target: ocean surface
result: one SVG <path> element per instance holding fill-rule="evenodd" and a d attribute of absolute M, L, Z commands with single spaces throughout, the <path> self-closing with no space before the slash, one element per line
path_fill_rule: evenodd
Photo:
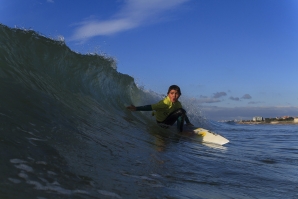
<path fill-rule="evenodd" d="M 208 120 L 200 110 L 200 106 L 193 100 L 182 96 L 181 100 L 192 122 L 197 126 L 204 127 L 216 132 L 230 140 L 228 144 L 221 146 L 200 142 L 193 136 L 180 135 L 175 129 L 163 129 L 157 126 L 150 112 L 129 112 L 125 107 L 131 104 L 144 105 L 156 102 L 164 96 L 147 90 L 137 85 L 132 77 L 117 72 L 116 63 L 111 58 L 95 54 L 84 55 L 71 51 L 63 41 L 57 41 L 43 36 L 31 30 L 12 29 L 3 25 L 0 25 L 0 194 L 0 199 L 57 199 L 61 198 L 84 199 L 169 198 L 167 199 L 194 198 L 202 199 L 227 198 L 239 199 L 254 198 L 298 198 L 298 125 L 241 125 L 234 123 L 221 123 Z"/>

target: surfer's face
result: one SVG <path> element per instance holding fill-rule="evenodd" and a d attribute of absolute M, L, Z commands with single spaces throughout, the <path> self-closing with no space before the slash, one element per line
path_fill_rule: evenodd
<path fill-rule="evenodd" d="M 168 94 L 168 96 L 170 99 L 170 101 L 174 103 L 174 102 L 178 101 L 179 96 L 180 97 L 179 93 L 175 90 L 171 90 Z"/>

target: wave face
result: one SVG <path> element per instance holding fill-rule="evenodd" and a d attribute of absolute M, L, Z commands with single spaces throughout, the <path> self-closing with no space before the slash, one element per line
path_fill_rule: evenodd
<path fill-rule="evenodd" d="M 145 91 L 137 87 L 132 77 L 117 72 L 115 63 L 113 59 L 98 55 L 84 55 L 73 52 L 61 41 L 56 41 L 43 36 L 31 30 L 12 29 L 0 24 L 0 113 L 2 160 L 8 164 L 0 167 L 8 171 L 3 177 L 13 184 L 18 184 L 17 188 L 2 184 L 0 188 L 12 198 L 44 196 L 48 198 L 48 192 L 55 194 L 49 196 L 54 198 L 56 194 L 70 195 L 74 194 L 88 196 L 100 195 L 107 198 L 120 197 L 119 192 L 115 187 L 121 187 L 122 197 L 131 195 L 135 190 L 141 198 L 144 188 L 140 187 L 136 189 L 127 184 L 127 177 L 134 179 L 136 175 L 130 169 L 135 167 L 139 176 L 149 168 L 152 163 L 146 157 L 150 157 L 150 150 L 155 147 L 155 143 L 150 141 L 153 133 L 160 131 L 149 113 L 131 113 L 124 108 L 130 104 L 143 105 L 157 102 L 162 96 L 151 91 Z M 155 182 L 150 180 L 146 183 L 156 186 Z M 23 192 L 29 187 L 34 191 Z M 147 198 L 150 191 L 145 191 Z M 147 165 L 140 169 L 139 165 Z M 200 110 L 191 109 L 195 112 Z"/>

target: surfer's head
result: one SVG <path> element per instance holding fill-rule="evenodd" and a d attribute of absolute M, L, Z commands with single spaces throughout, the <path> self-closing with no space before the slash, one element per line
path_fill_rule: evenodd
<path fill-rule="evenodd" d="M 168 92 L 167 94 L 171 102 L 176 103 L 174 102 L 178 101 L 179 98 L 181 94 L 180 88 L 176 85 L 173 85 L 169 87 Z"/>
<path fill-rule="evenodd" d="M 178 92 L 179 96 L 181 96 L 181 91 L 179 86 L 175 85 L 171 85 L 168 90 L 167 94 L 169 94 L 171 90 L 174 90 Z"/>

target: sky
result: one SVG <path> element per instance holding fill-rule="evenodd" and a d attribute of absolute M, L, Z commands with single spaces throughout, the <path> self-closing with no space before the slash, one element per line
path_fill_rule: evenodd
<path fill-rule="evenodd" d="M 133 77 L 138 85 L 164 95 L 171 84 L 178 84 L 182 91 L 182 97 L 192 98 L 202 109 L 208 118 L 216 120 L 231 119 L 250 119 L 254 116 L 273 117 L 288 116 L 298 116 L 298 7 L 298 0 L 123 0 L 78 0 L 74 1 L 58 0 L 0 0 L 0 23 L 8 26 L 35 30 L 41 34 L 54 39 L 59 39 L 63 38 L 69 48 L 80 53 L 100 53 L 114 58 L 117 62 L 117 69 L 120 73 L 127 74 Z"/>

